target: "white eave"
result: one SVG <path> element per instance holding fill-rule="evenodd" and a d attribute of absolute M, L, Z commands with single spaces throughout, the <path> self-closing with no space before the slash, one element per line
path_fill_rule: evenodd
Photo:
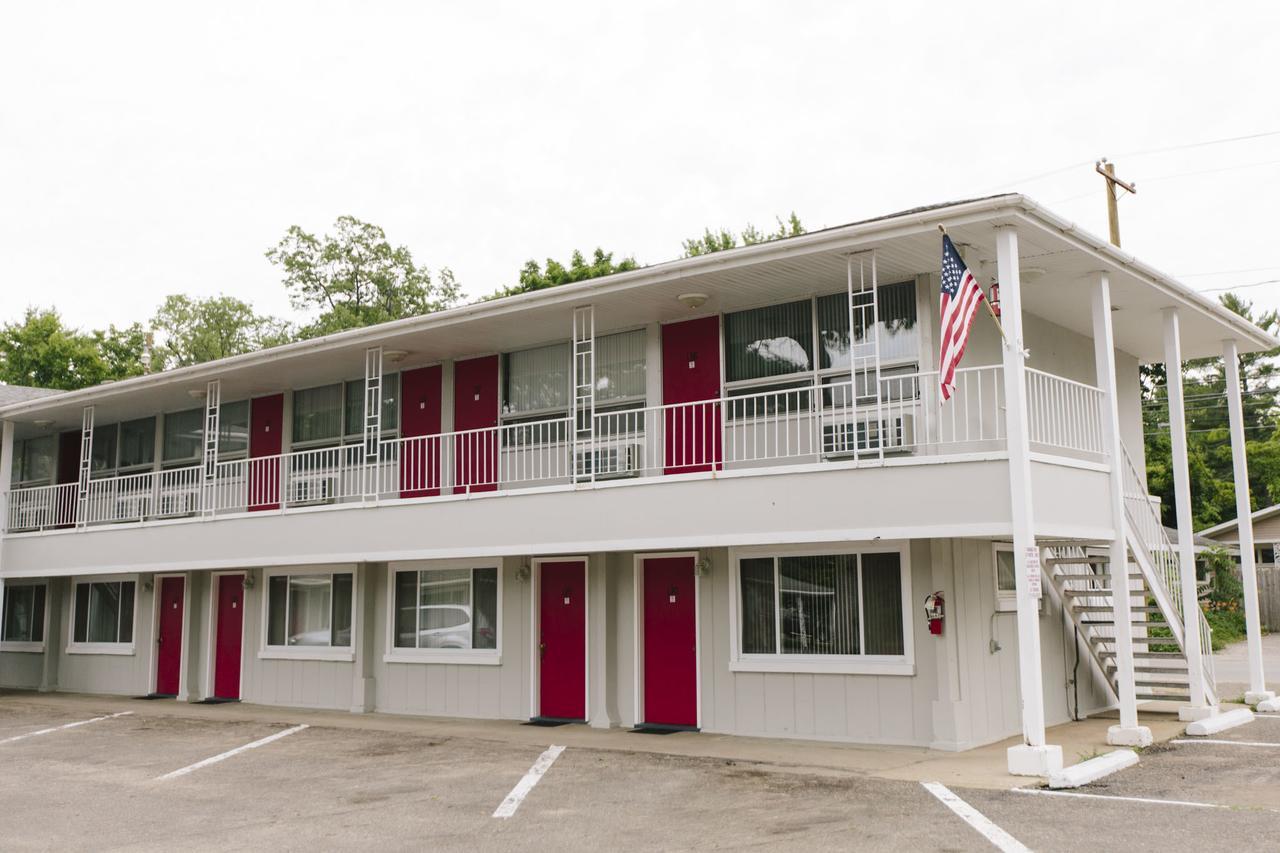
<path fill-rule="evenodd" d="M 1233 519 L 1200 531 L 1196 535 L 1202 537 L 1213 538 L 1224 533 L 1229 532 L 1238 528 L 1238 519 Z M 1255 523 L 1280 514 L 1280 504 L 1274 504 L 1255 511 L 1251 514 L 1251 521 Z"/>

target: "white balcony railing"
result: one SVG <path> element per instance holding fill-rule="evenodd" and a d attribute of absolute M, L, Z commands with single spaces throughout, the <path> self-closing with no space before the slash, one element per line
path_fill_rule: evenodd
<path fill-rule="evenodd" d="M 268 511 L 375 499 L 379 501 L 575 484 L 595 480 L 714 471 L 738 471 L 809 463 L 877 463 L 888 459 L 999 451 L 1005 444 L 1004 389 L 999 365 L 958 370 L 955 395 L 943 404 L 936 371 L 881 376 L 878 403 L 869 378 L 806 385 L 697 402 L 597 412 L 585 429 L 574 430 L 574 418 L 557 418 L 482 429 L 381 440 L 376 457 L 366 460 L 364 444 L 300 450 L 285 454 L 218 462 L 207 480 L 202 465 L 93 480 L 82 502 L 76 484 L 17 489 L 7 494 L 6 531 L 19 532 L 191 516 Z M 1102 456 L 1100 421 L 1103 403 L 1098 388 L 1031 370 L 1027 386 L 1031 441 L 1040 449 L 1075 456 Z"/>

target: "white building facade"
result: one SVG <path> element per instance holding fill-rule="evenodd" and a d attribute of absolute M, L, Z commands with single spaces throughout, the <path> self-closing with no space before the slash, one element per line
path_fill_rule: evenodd
<path fill-rule="evenodd" d="M 1009 759 L 1012 771 L 1043 774 L 1061 762 L 1045 726 L 1118 705 L 1117 743 L 1143 743 L 1139 702 L 1177 700 L 1192 718 L 1216 709 L 1207 629 L 1194 604 L 1194 572 L 1165 535 L 1145 487 L 1138 365 L 1274 347 L 1267 334 L 1016 194 L 928 208 L 102 386 L 3 405 L 0 686 L 385 712 L 686 728 L 715 732 L 965 749 L 1022 734 Z M 939 225 L 944 225 L 984 285 L 998 278 L 1004 333 L 979 316 L 950 402 L 937 392 Z M 1113 575 L 1131 595 L 1111 596 Z"/>

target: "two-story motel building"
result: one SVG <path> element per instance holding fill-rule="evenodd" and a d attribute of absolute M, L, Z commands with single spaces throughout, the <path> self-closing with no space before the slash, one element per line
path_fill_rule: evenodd
<path fill-rule="evenodd" d="M 913 211 L 72 392 L 1 404 L 5 498 L 0 558 L 4 592 L 0 682 L 7 687 L 248 702 L 369 712 L 580 721 L 593 726 L 667 725 L 714 732 L 965 749 L 1022 733 L 1010 769 L 1041 774 L 1061 761 L 1043 729 L 1079 713 L 1120 706 L 1116 743 L 1144 743 L 1137 702 L 1173 699 L 1192 717 L 1212 713 L 1217 700 L 1203 620 L 1183 620 L 1188 556 L 1168 543 L 1145 485 L 1138 364 L 1270 349 L 1276 342 L 1256 327 L 1016 194 Z M 940 223 L 985 284 L 998 277 L 1004 331 L 978 316 L 953 399 L 940 401 L 937 373 Z M 1145 636 L 1153 622 L 1170 626 L 1161 646 Z M 1132 596 L 1110 596 L 1112 566 Z M 1182 403 L 1174 393 L 1175 463 Z"/>

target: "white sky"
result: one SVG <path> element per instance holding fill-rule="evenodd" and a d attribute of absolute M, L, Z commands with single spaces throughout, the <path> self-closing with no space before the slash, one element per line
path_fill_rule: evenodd
<path fill-rule="evenodd" d="M 1102 236 L 1107 232 L 1102 186 L 1091 161 L 1109 155 L 1140 193 L 1121 202 L 1124 248 L 1201 289 L 1280 278 L 1280 240 L 1276 239 L 1280 136 L 1141 156 L 1131 152 L 1280 130 L 1276 61 L 1280 54 L 1280 5 L 1272 3 L 902 3 L 761 3 L 478 3 L 13 3 L 0 10 L 0 320 L 17 319 L 28 304 L 55 305 L 72 324 L 95 327 L 148 319 L 166 293 L 232 294 L 276 315 L 294 317 L 278 275 L 262 255 L 293 223 L 321 233 L 342 213 L 377 223 L 430 267 L 451 266 L 471 297 L 513 282 L 523 261 L 601 247 L 651 263 L 679 256 L 681 240 L 708 226 L 770 225 L 793 208 L 811 229 L 920 205 L 1017 188 Z M 1242 291 L 1262 304 L 1280 308 L 1280 283 Z M 1075 163 L 1083 165 L 1044 180 L 1021 180 Z"/>

